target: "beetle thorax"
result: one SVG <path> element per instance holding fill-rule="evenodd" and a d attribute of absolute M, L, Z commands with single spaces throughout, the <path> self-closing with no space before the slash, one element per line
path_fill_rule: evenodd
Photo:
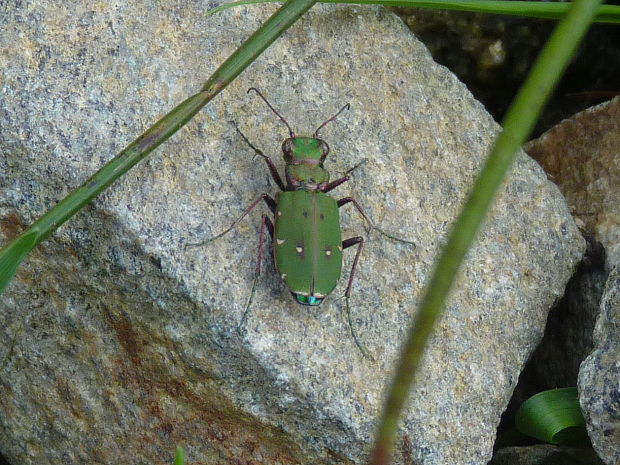
<path fill-rule="evenodd" d="M 297 164 L 286 164 L 286 176 L 288 187 L 292 190 L 298 190 L 302 189 L 309 190 L 318 190 L 328 183 L 329 179 L 329 173 L 322 167 L 317 165 L 313 166 L 305 163 L 301 163 Z"/>
<path fill-rule="evenodd" d="M 285 140 L 282 147 L 285 161 L 286 161 L 286 175 L 288 186 L 291 190 L 315 190 L 319 189 L 327 184 L 329 180 L 329 173 L 323 168 L 323 162 L 329 152 L 329 147 L 323 140 L 312 137 L 293 137 Z"/>

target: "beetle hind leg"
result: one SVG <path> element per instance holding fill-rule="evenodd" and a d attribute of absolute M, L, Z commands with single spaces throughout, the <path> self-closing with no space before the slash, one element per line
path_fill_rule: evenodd
<path fill-rule="evenodd" d="M 252 211 L 258 204 L 262 200 L 265 202 L 272 213 L 275 214 L 276 210 L 276 202 L 269 194 L 263 193 L 256 199 L 252 203 L 242 214 L 242 215 L 233 222 L 231 226 L 221 233 L 211 238 L 202 241 L 197 243 L 186 243 L 184 248 L 195 247 L 203 246 L 222 237 L 234 229 L 240 221 Z"/>
<path fill-rule="evenodd" d="M 349 301 L 350 297 L 353 280 L 355 273 L 364 244 L 364 238 L 360 236 L 357 236 L 352 238 L 344 240 L 342 243 L 343 250 L 352 246 L 357 245 L 357 250 L 351 270 L 347 287 L 345 294 L 345 304 L 348 322 L 353 340 L 364 357 L 366 357 L 373 361 L 375 360 L 372 356 L 362 344 L 359 339 L 356 332 L 352 321 Z"/>
<path fill-rule="evenodd" d="M 273 242 L 274 232 L 274 226 L 271 220 L 267 215 L 262 215 L 261 227 L 259 237 L 259 243 L 256 270 L 249 299 L 245 307 L 243 315 L 237 328 L 238 333 L 241 333 L 242 329 L 246 322 L 256 289 L 260 275 L 263 255 L 265 234 L 265 229 L 267 229 Z"/>
<path fill-rule="evenodd" d="M 392 234 L 385 231 L 374 224 L 372 220 L 368 217 L 357 201 L 352 197 L 346 197 L 337 201 L 338 208 L 349 203 L 352 203 L 360 214 L 368 224 L 371 229 L 375 230 L 384 236 L 395 241 L 415 246 L 416 244 L 412 241 L 406 239 L 400 238 Z"/>

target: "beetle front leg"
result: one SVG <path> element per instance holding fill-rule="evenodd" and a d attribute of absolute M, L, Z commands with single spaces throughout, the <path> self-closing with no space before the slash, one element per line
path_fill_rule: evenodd
<path fill-rule="evenodd" d="M 237 328 L 237 332 L 241 334 L 241 331 L 247 319 L 254 296 L 256 288 L 261 271 L 261 265 L 263 257 L 265 229 L 267 229 L 273 242 L 274 234 L 274 225 L 267 215 L 262 215 L 261 227 L 259 237 L 259 244 L 257 262 L 256 271 L 250 295 L 244 311 L 243 315 Z"/>
<path fill-rule="evenodd" d="M 263 193 L 246 209 L 240 217 L 233 222 L 231 226 L 221 233 L 209 239 L 202 241 L 198 243 L 186 243 L 185 248 L 189 247 L 193 247 L 202 246 L 223 236 L 229 232 L 237 226 L 237 224 L 255 208 L 262 199 L 265 202 L 272 213 L 275 214 L 276 210 L 276 202 L 269 194 Z"/>
<path fill-rule="evenodd" d="M 254 150 L 255 154 L 260 156 L 264 159 L 267 164 L 270 171 L 272 177 L 280 189 L 280 190 L 285 191 L 285 186 L 274 163 L 273 162 L 270 157 L 266 156 L 263 152 L 252 144 L 239 128 L 234 121 L 230 123 L 232 123 L 237 131 L 248 145 Z"/>
<path fill-rule="evenodd" d="M 373 229 L 377 231 L 384 236 L 396 241 L 409 244 L 415 246 L 415 243 L 411 241 L 397 237 L 383 230 L 375 225 L 371 220 L 365 213 L 361 207 L 355 199 L 351 197 L 346 197 L 336 201 L 339 208 L 349 203 L 353 203 L 357 210 L 369 225 L 371 229 Z"/>
<path fill-rule="evenodd" d="M 320 189 L 323 193 L 327 193 L 334 189 L 345 182 L 349 181 L 351 177 L 350 178 L 350 173 L 352 172 L 360 166 L 366 162 L 362 161 L 345 172 L 345 176 L 342 177 L 331 182 L 326 185 L 321 189 Z"/>
<path fill-rule="evenodd" d="M 345 295 L 345 304 L 347 313 L 347 317 L 351 333 L 355 343 L 364 356 L 374 361 L 374 359 L 360 342 L 356 333 L 352 322 L 349 301 L 354 276 L 364 244 L 364 237 L 358 236 L 343 241 L 342 246 L 343 250 L 357 244 L 358 246 L 351 270 L 349 279 Z"/>
<path fill-rule="evenodd" d="M 325 185 L 322 189 L 320 189 L 323 193 L 327 193 L 347 181 L 351 179 L 349 175 L 344 176 Z"/>

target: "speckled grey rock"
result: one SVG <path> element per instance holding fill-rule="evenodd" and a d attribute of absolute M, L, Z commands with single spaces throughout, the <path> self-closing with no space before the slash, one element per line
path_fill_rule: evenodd
<path fill-rule="evenodd" d="M 603 460 L 608 465 L 617 465 L 620 461 L 620 304 L 620 268 L 615 268 L 609 275 L 601 303 L 601 312 L 597 321 L 594 333 L 595 350 L 581 365 L 578 382 L 580 403 L 586 419 L 586 424 L 593 446 Z"/>
<path fill-rule="evenodd" d="M 186 444 L 189 463 L 361 463 L 366 456 L 390 370 L 436 256 L 499 127 L 448 70 L 437 65 L 398 19 L 379 8 L 317 6 L 180 132 L 33 253 L 0 301 L 0 450 L 19 465 L 59 463 L 170 464 L 175 444 Z M 158 118 L 200 87 L 200 83 L 275 9 L 271 6 L 241 8 L 204 18 L 204 5 L 144 0 L 126 5 L 80 1 L 67 4 L 35 2 L 4 10 L 1 27 L 0 222 L 5 238 L 15 234 L 87 177 Z M 420 464 L 484 464 L 490 459 L 496 426 L 523 364 L 541 337 L 549 308 L 562 293 L 584 246 L 561 195 L 534 161 L 521 154 L 464 268 L 431 344 L 402 427 L 411 445 L 394 463 L 414 460 Z M 282 165 L 277 152 L 287 131 L 256 96 L 244 94 L 249 86 L 259 87 L 299 133 L 308 133 L 347 101 L 352 109 L 322 133 L 333 150 L 326 164 L 334 176 L 365 160 L 334 196 L 354 196 L 381 227 L 418 244 L 415 248 L 367 231 L 353 208 L 343 207 L 344 236 L 365 235 L 367 241 L 353 288 L 352 311 L 358 334 L 378 362 L 363 358 L 351 338 L 342 305 L 345 280 L 319 309 L 296 306 L 270 264 L 265 267 L 242 336 L 236 332 L 252 285 L 260 217 L 258 212 L 225 237 L 200 249 L 183 247 L 224 230 L 260 192 L 275 192 L 266 170 L 228 123 L 234 119 L 252 141 Z"/>
<path fill-rule="evenodd" d="M 620 96 L 609 101 L 585 110 L 562 122 L 525 146 L 528 153 L 538 161 L 555 181 L 566 198 L 574 215 L 579 219 L 583 229 L 605 248 L 607 258 L 606 265 L 608 271 L 616 266 L 620 266 Z"/>
<path fill-rule="evenodd" d="M 620 266 L 620 97 L 584 111 L 564 121 L 537 139 L 527 144 L 528 153 L 537 158 L 558 184 L 585 231 L 602 244 L 605 250 L 605 268 L 608 272 Z M 618 272 L 614 271 L 607 277 L 593 339 L 595 346 L 594 352 L 580 365 L 579 382 L 580 400 L 594 447 L 608 465 L 620 463 L 620 334 L 618 328 L 620 317 L 620 300 L 618 296 Z M 583 297 L 587 296 L 588 290 L 584 288 Z M 583 305 L 581 309 L 586 310 L 589 305 Z"/>

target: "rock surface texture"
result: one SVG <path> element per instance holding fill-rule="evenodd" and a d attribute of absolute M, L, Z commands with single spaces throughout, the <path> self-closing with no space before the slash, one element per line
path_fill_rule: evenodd
<path fill-rule="evenodd" d="M 580 366 L 578 385 L 580 394 L 580 402 L 586 418 L 588 431 L 595 449 L 607 465 L 617 465 L 620 461 L 620 341 L 620 287 L 619 283 L 620 263 L 620 97 L 587 110 L 563 122 L 527 145 L 528 152 L 540 162 L 558 184 L 574 212 L 581 222 L 587 234 L 604 247 L 605 256 L 606 281 L 601 299 L 600 310 L 593 335 L 594 350 Z M 583 297 L 589 292 L 584 288 Z"/>
<path fill-rule="evenodd" d="M 426 50 L 396 17 L 380 8 L 317 6 L 166 144 L 75 217 L 30 256 L 0 300 L 0 450 L 14 464 L 170 464 L 176 443 L 185 445 L 189 463 L 308 464 L 362 463 L 366 458 L 391 369 L 438 252 L 498 131 L 498 126 L 448 70 L 434 63 Z M 19 8 L 7 6 L 0 20 L 0 223 L 3 241 L 7 241 L 82 182 L 167 111 L 198 90 L 213 70 L 274 11 L 275 6 L 243 7 L 205 18 L 206 3 L 141 1 L 121 4 L 80 0 L 65 4 L 24 1 Z M 429 347 L 402 426 L 404 446 L 394 463 L 483 465 L 491 458 L 495 430 L 523 365 L 541 337 L 549 309 L 561 294 L 585 246 L 561 195 L 536 163 L 521 153 L 468 258 Z M 344 238 L 361 235 L 367 238 L 353 288 L 352 318 L 359 337 L 377 361 L 362 357 L 351 336 L 342 299 L 354 252 L 346 254 L 343 279 L 333 295 L 317 308 L 296 306 L 268 259 L 244 327 L 237 332 L 253 282 L 260 218 L 258 211 L 223 238 L 202 248 L 184 248 L 221 232 L 262 192 L 276 193 L 266 169 L 228 122 L 233 121 L 282 168 L 279 151 L 286 129 L 255 95 L 245 95 L 249 86 L 259 87 L 299 134 L 309 134 L 347 101 L 352 108 L 321 132 L 332 150 L 326 164 L 335 178 L 362 161 L 351 181 L 334 191 L 335 198 L 354 196 L 381 228 L 415 242 L 415 248 L 368 230 L 351 205 L 341 208 Z"/>
<path fill-rule="evenodd" d="M 620 339 L 619 331 L 620 325 L 620 268 L 616 268 L 610 273 L 601 303 L 601 312 L 597 321 L 594 333 L 595 349 L 589 357 L 582 363 L 579 375 L 578 385 L 580 394 L 580 403 L 586 419 L 587 428 L 594 448 L 607 465 L 617 465 L 620 461 Z"/>
<path fill-rule="evenodd" d="M 580 219 L 586 232 L 603 245 L 606 253 L 608 270 L 620 264 L 620 96 L 612 100 L 584 111 L 564 121 L 548 131 L 539 138 L 526 144 L 526 151 L 539 162 L 564 194 L 574 215 Z"/>

